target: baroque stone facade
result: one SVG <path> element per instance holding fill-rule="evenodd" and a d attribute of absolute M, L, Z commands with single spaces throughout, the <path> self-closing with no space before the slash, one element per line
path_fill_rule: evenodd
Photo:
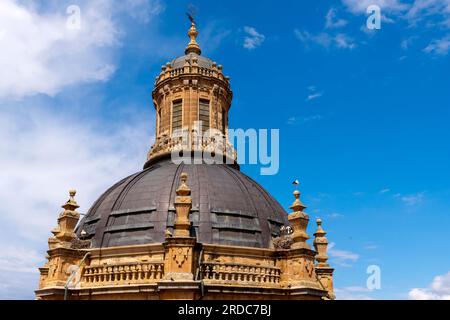
<path fill-rule="evenodd" d="M 60 299 L 267 299 L 334 299 L 333 284 L 333 269 L 328 265 L 326 232 L 322 229 L 322 221 L 318 220 L 312 249 L 307 242 L 309 217 L 300 199 L 300 193 L 296 191 L 289 216 L 262 187 L 241 173 L 235 161 L 236 154 L 227 141 L 228 114 L 232 98 L 229 79 L 223 75 L 221 66 L 202 56 L 196 40 L 198 34 L 194 22 L 188 32 L 190 40 L 184 55 L 165 65 L 156 80 L 153 96 L 157 116 L 156 141 L 149 153 L 143 172 L 124 179 L 109 190 L 96 202 L 81 221 L 75 196 L 76 192 L 72 189 L 49 239 L 48 261 L 40 270 L 39 289 L 35 291 L 37 299 L 55 300 Z M 212 144 L 215 152 L 232 161 L 231 165 L 212 165 L 172 166 L 167 159 L 173 150 L 180 150 L 188 153 L 209 150 Z M 190 144 L 181 145 L 174 129 L 184 130 L 189 138 Z M 215 130 L 214 136 L 201 136 L 198 144 L 196 134 L 199 129 Z"/>

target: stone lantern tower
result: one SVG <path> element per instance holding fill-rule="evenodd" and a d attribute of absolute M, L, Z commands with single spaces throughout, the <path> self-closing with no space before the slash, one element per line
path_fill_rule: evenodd
<path fill-rule="evenodd" d="M 327 263 L 325 234 L 319 223 L 312 250 L 307 232 L 309 217 L 297 191 L 290 215 L 262 186 L 242 172 L 236 162 L 236 153 L 228 142 L 228 114 L 233 97 L 229 78 L 223 74 L 222 66 L 204 56 L 196 39 L 198 32 L 193 21 L 188 31 L 189 41 L 184 55 L 165 64 L 156 78 L 152 94 L 156 115 L 156 140 L 149 152 L 142 170 L 116 183 L 103 193 L 80 220 L 74 191 L 70 191 L 70 196 L 57 220 L 58 225 L 48 241 L 47 263 L 39 269 L 41 276 L 36 298 L 49 300 L 64 299 L 80 300 L 111 299 L 333 299 L 333 270 Z M 227 160 L 222 163 L 213 163 L 189 161 L 197 155 L 206 153 L 214 154 L 216 158 Z M 183 156 L 186 161 L 174 162 L 174 154 Z"/>
<path fill-rule="evenodd" d="M 230 108 L 233 95 L 230 86 L 229 78 L 223 74 L 222 66 L 206 57 L 201 55 L 201 50 L 196 40 L 198 34 L 195 23 L 193 21 L 188 32 L 190 41 L 185 50 L 185 55 L 178 58 L 162 66 L 161 72 L 156 78 L 155 87 L 152 94 L 157 117 L 156 134 L 156 142 L 149 152 L 145 169 L 174 150 L 184 151 L 185 155 L 190 152 L 200 152 L 211 149 L 227 158 L 229 162 L 234 163 L 236 159 L 236 153 L 228 141 L 227 133 L 228 123 L 228 112 Z"/>

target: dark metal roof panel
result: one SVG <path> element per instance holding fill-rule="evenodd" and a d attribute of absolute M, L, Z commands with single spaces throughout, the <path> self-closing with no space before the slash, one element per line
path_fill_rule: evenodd
<path fill-rule="evenodd" d="M 119 245 L 144 244 L 164 241 L 165 229 L 173 229 L 175 191 L 179 183 L 179 177 L 182 172 L 187 173 L 193 201 L 191 214 L 192 228 L 191 235 L 196 236 L 199 242 L 241 246 L 248 246 L 266 248 L 270 246 L 271 236 L 279 231 L 280 226 L 288 223 L 286 213 L 277 201 L 260 185 L 235 168 L 225 165 L 209 165 L 205 164 L 189 165 L 183 164 L 177 165 L 166 159 L 154 164 L 147 169 L 122 180 L 107 191 L 97 200 L 80 223 L 77 232 L 80 236 L 82 229 L 87 233 L 86 238 L 92 239 L 92 247 L 109 247 Z"/>

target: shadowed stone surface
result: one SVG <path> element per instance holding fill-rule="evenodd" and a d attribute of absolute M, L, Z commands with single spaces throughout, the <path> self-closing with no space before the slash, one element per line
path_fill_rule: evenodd
<path fill-rule="evenodd" d="M 269 248 L 272 236 L 278 235 L 280 226 L 288 224 L 286 212 L 272 196 L 253 180 L 233 167 L 226 165 L 209 165 L 205 164 L 191 165 L 182 164 L 176 165 L 167 159 L 155 163 L 145 170 L 123 179 L 108 190 L 97 200 L 80 223 L 76 233 L 80 236 L 83 229 L 83 239 L 92 239 L 92 247 L 107 247 L 137 244 L 145 244 L 164 241 L 166 228 L 173 232 L 175 191 L 179 184 L 179 177 L 182 172 L 188 173 L 188 184 L 192 192 L 193 203 L 190 218 L 192 223 L 191 236 L 195 236 L 199 242 L 229 245 Z"/>

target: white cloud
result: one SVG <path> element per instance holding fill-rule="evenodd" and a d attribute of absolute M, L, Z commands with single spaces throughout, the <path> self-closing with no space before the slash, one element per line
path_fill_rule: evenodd
<path fill-rule="evenodd" d="M 320 33 L 316 35 L 311 34 L 307 31 L 303 31 L 295 28 L 294 33 L 296 37 L 296 38 L 302 42 L 307 45 L 309 43 L 314 43 L 327 48 L 332 44 L 332 37 L 327 33 Z"/>
<path fill-rule="evenodd" d="M 165 10 L 165 4 L 159 0 L 126 0 L 124 2 L 125 10 L 134 18 L 143 23 L 148 23 L 153 17 L 158 15 Z"/>
<path fill-rule="evenodd" d="M 412 206 L 420 204 L 424 199 L 424 192 L 422 192 L 418 193 L 409 195 L 399 196 L 401 201 L 406 205 L 408 206 Z M 398 197 L 398 195 L 395 196 Z"/>
<path fill-rule="evenodd" d="M 336 288 L 335 289 L 336 299 L 341 300 L 373 300 L 373 298 L 369 295 L 368 294 L 372 291 L 364 287 L 356 286 L 348 286 L 350 287 Z"/>
<path fill-rule="evenodd" d="M 312 34 L 307 31 L 303 31 L 295 28 L 294 33 L 297 39 L 299 40 L 307 46 L 312 43 L 326 48 L 336 47 L 342 49 L 353 49 L 357 46 L 353 39 L 345 34 L 341 33 L 336 35 L 332 35 L 328 33 L 323 32 L 316 34 Z"/>
<path fill-rule="evenodd" d="M 0 2 L 0 30 L 4 31 L 0 41 L 1 52 L 0 57 L 0 67 L 2 71 L 0 78 L 0 97 L 5 96 L 19 97 L 39 93 L 53 95 L 66 86 L 80 82 L 99 81 L 107 80 L 115 70 L 113 62 L 103 49 L 117 44 L 117 30 L 107 14 L 101 14 L 103 7 L 99 8 L 99 1 L 82 8 L 81 15 L 81 30 L 70 29 L 66 27 L 67 16 L 63 14 L 66 10 L 62 10 L 57 14 L 40 14 L 31 8 L 24 6 L 13 0 L 5 0 Z"/>
<path fill-rule="evenodd" d="M 321 92 L 315 92 L 317 93 L 312 93 L 308 95 L 306 100 L 309 101 L 316 99 L 322 96 L 324 94 Z"/>
<path fill-rule="evenodd" d="M 336 35 L 334 40 L 335 40 L 336 45 L 338 48 L 349 49 L 353 49 L 357 46 L 356 45 L 353 39 L 350 37 L 342 33 Z"/>
<path fill-rule="evenodd" d="M 410 290 L 408 295 L 410 299 L 417 300 L 450 300 L 450 271 L 447 274 L 436 276 L 433 280 L 429 287 L 430 288 L 415 288 Z"/>
<path fill-rule="evenodd" d="M 72 3 L 56 2 L 50 2 L 44 11 L 41 4 L 12 0 L 1 0 L 0 5 L 0 46 L 2 50 L 0 56 L 0 98 L 5 97 L 21 98 L 25 96 L 37 94 L 55 95 L 65 87 L 82 83 L 108 80 L 115 71 L 117 58 L 113 49 L 120 46 L 121 31 L 114 15 L 120 12 L 124 11 L 131 15 L 139 15 L 139 19 L 148 20 L 151 16 L 160 12 L 162 6 L 157 6 L 159 1 L 130 0 L 118 3 L 109 0 L 91 1 L 84 0 L 76 2 L 80 9 L 80 28 L 67 28 L 67 22 L 70 17 L 74 17 L 72 13 L 66 14 L 67 6 Z"/>
<path fill-rule="evenodd" d="M 355 253 L 348 251 L 335 249 L 335 243 L 333 242 L 329 244 L 328 249 L 328 253 L 333 260 L 334 263 L 340 266 L 345 267 L 351 267 L 351 263 L 355 262 L 359 259 L 359 255 Z"/>
<path fill-rule="evenodd" d="M 402 3 L 402 1 L 396 0 L 342 0 L 342 2 L 347 8 L 350 12 L 358 14 L 365 14 L 367 9 L 371 5 L 377 5 L 381 8 L 382 12 L 401 12 L 407 10 L 409 6 L 408 4 Z"/>
<path fill-rule="evenodd" d="M 348 24 L 348 21 L 343 19 L 338 19 L 336 18 L 337 14 L 337 12 L 335 8 L 330 8 L 327 13 L 325 17 L 326 22 L 325 23 L 325 28 L 333 29 L 334 28 L 339 28 L 344 26 Z"/>
<path fill-rule="evenodd" d="M 406 14 L 406 18 L 414 24 L 426 17 L 434 15 L 444 15 L 450 13 L 450 0 L 415 0 L 414 2 Z"/>
<path fill-rule="evenodd" d="M 310 86 L 306 89 L 308 89 L 309 93 L 306 99 L 306 101 L 310 101 L 321 97 L 323 94 L 323 92 L 319 92 L 315 86 Z M 322 116 L 317 115 L 312 117 L 314 117 L 314 119 L 311 120 L 318 120 L 315 118 L 319 117 L 322 119 Z"/>
<path fill-rule="evenodd" d="M 22 298 L 32 298 L 38 283 L 37 268 L 44 263 L 48 237 L 52 228 L 56 227 L 58 214 L 62 211 L 61 206 L 68 198 L 68 189 L 74 188 L 78 191 L 76 199 L 81 207 L 78 212 L 85 213 L 100 194 L 115 182 L 129 174 L 140 170 L 144 162 L 149 145 L 151 119 L 138 115 L 127 124 L 120 126 L 80 118 L 71 112 L 55 113 L 37 108 L 17 106 L 9 107 L 3 105 L 0 109 L 0 194 L 0 223 L 2 227 L 0 238 L 1 255 L 0 260 L 0 299 Z"/>
<path fill-rule="evenodd" d="M 256 48 L 261 45 L 264 41 L 265 40 L 265 36 L 257 31 L 254 27 L 244 26 L 244 31 L 247 35 L 244 40 L 244 45 L 243 43 L 244 48 L 251 50 Z"/>
<path fill-rule="evenodd" d="M 46 238 L 51 227 L 55 226 L 57 214 L 61 211 L 60 207 L 67 199 L 67 190 L 74 188 L 78 189 L 77 198 L 82 210 L 86 211 L 93 201 L 106 187 L 126 174 L 139 170 L 139 165 L 143 164 L 149 143 L 148 121 L 141 120 L 119 127 L 78 118 L 72 114 L 56 115 L 49 112 L 26 108 L 22 109 L 2 108 L 0 112 L 0 165 L 3 169 L 0 174 L 0 220 L 3 226 L 25 238 L 41 241 Z"/>
<path fill-rule="evenodd" d="M 386 188 L 381 190 L 378 192 L 381 194 L 389 193 L 391 190 L 392 189 Z"/>
<path fill-rule="evenodd" d="M 28 273 L 38 273 L 38 269 L 36 267 L 37 264 L 43 261 L 45 257 L 41 256 L 36 250 L 20 247 L 13 246 L 9 244 L 3 244 L 0 257 L 0 271 L 3 272 Z"/>
<path fill-rule="evenodd" d="M 447 55 L 450 49 L 450 36 L 446 36 L 446 37 L 439 39 L 438 39 L 431 41 L 429 45 L 423 49 L 424 52 L 432 54 L 444 56 Z"/>

